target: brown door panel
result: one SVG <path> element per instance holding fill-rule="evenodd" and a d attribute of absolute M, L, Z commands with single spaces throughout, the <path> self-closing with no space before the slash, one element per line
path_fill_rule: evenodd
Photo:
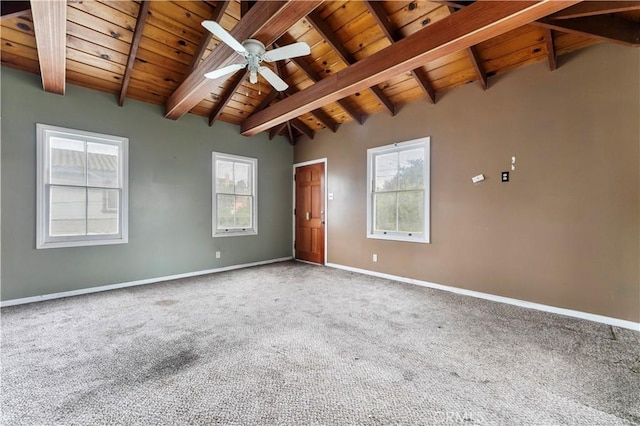
<path fill-rule="evenodd" d="M 324 237 L 325 233 L 324 226 L 325 200 L 324 189 L 324 162 L 296 168 L 296 193 L 295 242 L 295 258 L 316 263 L 324 264 Z"/>

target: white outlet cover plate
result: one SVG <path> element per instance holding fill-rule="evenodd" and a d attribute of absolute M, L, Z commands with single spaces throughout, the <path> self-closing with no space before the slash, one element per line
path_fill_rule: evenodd
<path fill-rule="evenodd" d="M 473 183 L 477 183 L 483 181 L 485 178 L 483 174 L 479 174 L 479 175 L 472 177 L 472 181 Z"/>

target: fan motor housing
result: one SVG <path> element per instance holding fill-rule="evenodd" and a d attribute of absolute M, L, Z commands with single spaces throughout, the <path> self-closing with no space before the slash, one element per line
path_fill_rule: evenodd
<path fill-rule="evenodd" d="M 265 53 L 266 49 L 263 43 L 258 40 L 254 39 L 248 39 L 242 42 L 243 47 L 252 55 L 261 56 Z"/>

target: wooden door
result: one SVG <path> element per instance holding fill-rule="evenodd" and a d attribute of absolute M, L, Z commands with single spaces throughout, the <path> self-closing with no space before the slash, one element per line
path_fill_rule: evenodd
<path fill-rule="evenodd" d="M 310 165 L 297 167 L 295 173 L 296 200 L 295 205 L 295 258 L 324 265 L 325 229 L 325 190 L 324 186 L 325 178 L 324 162 Z"/>

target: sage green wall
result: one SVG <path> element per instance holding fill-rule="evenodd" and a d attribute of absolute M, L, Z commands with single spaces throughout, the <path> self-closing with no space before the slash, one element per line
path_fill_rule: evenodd
<path fill-rule="evenodd" d="M 295 162 L 327 157 L 328 191 L 335 194 L 328 206 L 328 262 L 639 322 L 640 321 L 640 50 L 608 44 L 595 46 L 560 59 L 560 67 L 552 73 L 544 61 L 489 80 L 491 86 L 485 93 L 476 82 L 444 94 L 434 106 L 423 100 L 403 107 L 395 118 L 382 113 L 368 118 L 363 126 L 352 124 L 343 125 L 336 134 L 321 131 L 313 141 L 303 140 L 295 146 Z M 366 239 L 366 152 L 368 148 L 431 135 L 431 245 Z M 509 170 L 513 155 L 518 158 L 509 183 L 500 183 L 500 172 Z M 488 179 L 474 186 L 471 177 L 483 172 Z M 372 253 L 378 254 L 378 263 L 372 262 Z"/>
<path fill-rule="evenodd" d="M 238 127 L 220 122 L 209 128 L 205 118 L 189 114 L 176 121 L 165 119 L 161 107 L 130 100 L 121 109 L 115 96 L 67 84 L 66 96 L 44 93 L 38 76 L 3 68 L 1 77 L 2 137 L 2 218 L 2 267 L 1 300 L 7 300 L 209 269 L 291 256 L 291 228 L 292 188 L 291 181 L 292 147 L 281 137 L 270 142 L 264 133 L 251 138 L 240 136 Z M 129 244 L 35 250 L 36 193 L 36 123 L 40 123 L 129 137 Z M 211 154 L 213 150 L 258 158 L 258 236 L 211 238 Z M 222 259 L 215 259 L 216 250 L 222 251 Z"/>

